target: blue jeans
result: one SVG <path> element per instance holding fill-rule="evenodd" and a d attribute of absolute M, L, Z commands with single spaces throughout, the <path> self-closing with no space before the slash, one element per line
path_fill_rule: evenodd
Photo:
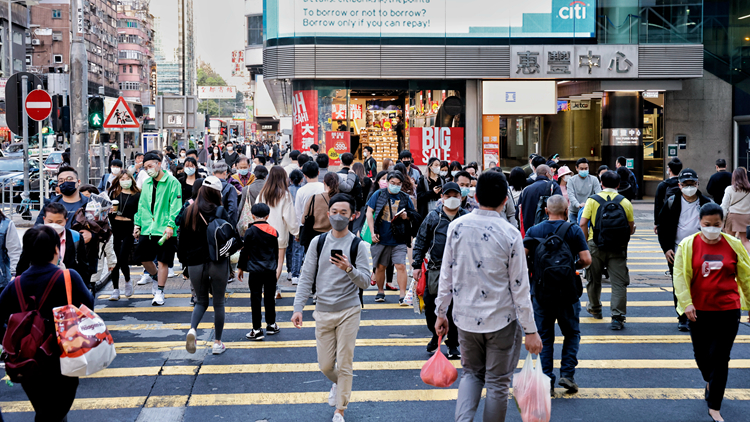
<path fill-rule="evenodd" d="M 578 361 L 577 357 L 580 341 L 579 316 L 581 309 L 580 301 L 570 305 L 542 306 L 533 298 L 536 325 L 543 344 L 543 349 L 541 353 L 541 359 L 543 372 L 550 377 L 553 385 L 556 378 L 553 372 L 553 361 L 555 334 L 555 321 L 557 321 L 564 337 L 560 373 L 561 378 L 573 378 Z"/>
<path fill-rule="evenodd" d="M 286 250 L 286 256 L 287 272 L 291 274 L 293 278 L 295 277 L 299 277 L 300 275 L 302 263 L 304 256 L 304 249 L 300 243 L 295 240 L 294 236 L 290 234 L 288 246 Z"/>

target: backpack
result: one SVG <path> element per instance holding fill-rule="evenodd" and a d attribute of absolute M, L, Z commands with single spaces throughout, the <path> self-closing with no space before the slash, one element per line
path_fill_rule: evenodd
<path fill-rule="evenodd" d="M 12 382 L 21 382 L 25 379 L 40 375 L 43 367 L 59 359 L 60 351 L 57 341 L 56 333 L 47 331 L 47 320 L 41 316 L 40 310 L 63 271 L 59 269 L 50 280 L 40 300 L 32 296 L 32 303 L 27 303 L 23 293 L 19 275 L 15 279 L 15 287 L 21 311 L 10 316 L 2 343 L 4 351 L 1 358 L 5 363 L 5 369 Z"/>
<path fill-rule="evenodd" d="M 540 241 L 534 252 L 534 261 L 532 279 L 534 286 L 534 296 L 538 303 L 545 305 L 561 304 L 566 305 L 577 303 L 583 291 L 581 280 L 575 269 L 575 258 L 569 246 L 565 240 L 565 236 L 573 224 L 569 222 L 563 222 L 556 231 Z"/>
<path fill-rule="evenodd" d="M 600 205 L 597 211 L 593 235 L 593 239 L 598 247 L 603 250 L 619 252 L 627 248 L 631 233 L 629 222 L 625 211 L 620 202 L 625 199 L 622 195 L 617 195 L 608 200 L 597 194 L 590 197 Z"/>
<path fill-rule="evenodd" d="M 313 285 L 315 285 L 317 281 L 317 276 L 320 257 L 327 237 L 328 231 L 318 236 L 319 237 L 316 249 L 318 259 L 316 262 L 316 269 L 313 278 Z M 359 245 L 363 240 L 356 236 L 352 241 L 350 248 L 349 255 L 351 265 L 356 269 L 356 258 L 358 254 Z M 363 298 L 363 289 L 359 289 L 359 294 L 361 305 L 364 309 Z"/>
<path fill-rule="evenodd" d="M 232 224 L 225 220 L 220 218 L 215 218 L 207 224 L 207 235 L 209 254 L 209 260 L 216 262 L 229 257 L 239 250 L 243 247 L 243 241 Z M 217 207 L 217 215 L 220 213 Z"/>
<path fill-rule="evenodd" d="M 550 196 L 540 196 L 537 204 L 534 221 L 534 225 L 540 224 L 542 222 L 548 220 L 548 216 L 546 213 L 547 201 L 554 191 L 554 186 L 551 180 L 548 184 L 550 192 Z"/>

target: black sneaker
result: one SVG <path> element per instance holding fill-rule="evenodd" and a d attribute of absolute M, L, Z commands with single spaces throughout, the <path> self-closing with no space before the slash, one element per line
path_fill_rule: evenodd
<path fill-rule="evenodd" d="M 448 350 L 448 356 L 447 354 L 448 359 L 452 360 L 456 360 L 461 358 L 461 356 L 460 351 L 458 346 L 454 346 L 450 347 L 449 345 Z"/>
<path fill-rule="evenodd" d="M 402 306 L 410 306 L 405 302 L 405 298 L 404 297 L 400 297 L 402 298 L 399 298 L 399 305 Z"/>
<path fill-rule="evenodd" d="M 376 302 L 385 302 L 385 293 L 377 293 L 374 300 Z"/>
<path fill-rule="evenodd" d="M 590 311 L 592 310 L 587 309 L 587 312 L 595 319 L 603 319 L 603 316 L 601 312 L 597 313 Z"/>
<path fill-rule="evenodd" d="M 678 320 L 678 330 L 682 332 L 688 332 L 690 331 L 690 327 L 689 327 L 687 318 L 683 314 Z"/>
<path fill-rule="evenodd" d="M 436 337 L 433 337 L 427 345 L 426 349 L 429 354 L 433 354 L 437 351 L 439 347 L 438 340 Z"/>
<path fill-rule="evenodd" d="M 196 298 L 195 296 L 191 296 L 190 302 L 191 306 L 195 307 L 194 306 L 196 305 Z"/>
<path fill-rule="evenodd" d="M 562 377 L 558 383 L 561 387 L 565 388 L 569 394 L 577 393 L 579 389 L 579 388 L 573 377 Z"/>
<path fill-rule="evenodd" d="M 611 330 L 620 330 L 624 329 L 624 321 L 618 319 L 614 319 L 614 317 L 611 321 L 611 325 L 610 326 Z"/>
<path fill-rule="evenodd" d="M 262 329 L 256 330 L 252 329 L 254 330 L 252 330 L 246 334 L 246 338 L 250 340 L 256 340 L 256 341 L 264 339 L 264 334 Z"/>
<path fill-rule="evenodd" d="M 266 334 L 269 335 L 274 335 L 279 333 L 280 331 L 280 329 L 276 323 L 272 324 L 274 325 L 267 325 L 266 330 Z"/>

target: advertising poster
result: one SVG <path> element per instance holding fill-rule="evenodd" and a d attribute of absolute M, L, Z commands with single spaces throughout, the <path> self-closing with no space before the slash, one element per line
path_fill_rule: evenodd
<path fill-rule="evenodd" d="M 293 101 L 293 148 L 303 153 L 310 150 L 310 146 L 318 141 L 318 90 L 301 90 L 294 92 Z"/>
<path fill-rule="evenodd" d="M 410 129 L 410 150 L 412 154 L 414 162 L 419 166 L 426 166 L 430 157 L 437 157 L 439 160 L 464 162 L 464 128 L 456 127 L 421 127 Z"/>
<path fill-rule="evenodd" d="M 483 138 L 482 142 L 483 158 L 483 169 L 489 169 L 491 163 L 499 164 L 499 137 L 500 133 L 499 120 L 499 115 L 484 115 L 482 128 Z"/>
<path fill-rule="evenodd" d="M 350 152 L 350 133 L 341 131 L 330 131 L 325 133 L 325 143 L 327 150 L 327 154 L 329 158 L 329 166 L 340 166 L 341 164 L 340 155 L 347 152 Z"/>

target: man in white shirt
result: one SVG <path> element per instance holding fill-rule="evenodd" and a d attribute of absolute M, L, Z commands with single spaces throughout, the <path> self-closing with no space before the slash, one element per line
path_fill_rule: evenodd
<path fill-rule="evenodd" d="M 300 166 L 298 165 L 298 161 L 297 161 L 300 154 L 300 151 L 296 150 L 291 151 L 291 152 L 289 156 L 291 160 L 291 163 L 285 166 L 284 168 L 288 176 L 296 169 L 300 169 Z"/>
<path fill-rule="evenodd" d="M 325 188 L 323 183 L 318 181 L 319 167 L 313 160 L 305 163 L 302 168 L 302 171 L 305 176 L 307 183 L 298 190 L 295 199 L 295 211 L 298 219 L 298 223 L 301 228 L 304 224 L 304 219 L 308 212 L 304 207 L 308 201 L 308 199 L 317 194 L 325 192 Z M 303 233 L 301 229 L 299 233 Z"/>
<path fill-rule="evenodd" d="M 497 172 L 485 172 L 479 177 L 475 197 L 480 206 L 471 213 L 455 220 L 449 225 L 441 270 L 436 306 L 437 321 L 435 327 L 439 336 L 448 333 L 447 309 L 453 300 L 453 319 L 457 328 L 463 366 L 454 419 L 458 422 L 473 422 L 483 389 L 487 389 L 483 420 L 504 421 L 506 414 L 510 382 L 520 356 L 522 331 L 526 334 L 525 345 L 529 353 L 538 354 L 542 351 L 542 343 L 537 331 L 531 297 L 523 240 L 519 232 L 500 215 L 507 199 L 508 186 L 504 174 Z"/>

